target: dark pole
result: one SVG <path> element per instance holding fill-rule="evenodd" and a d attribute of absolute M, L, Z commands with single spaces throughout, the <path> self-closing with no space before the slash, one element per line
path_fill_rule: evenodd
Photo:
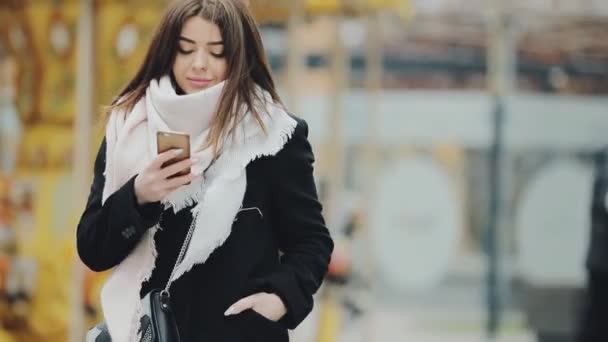
<path fill-rule="evenodd" d="M 503 151 L 503 137 L 504 105 L 503 98 L 499 95 L 495 95 L 493 99 L 492 127 L 493 139 L 490 151 L 489 162 L 489 187 L 490 191 L 489 212 L 489 221 L 487 229 L 485 245 L 488 258 L 487 289 L 487 303 L 488 315 L 486 331 L 489 339 L 494 339 L 497 335 L 500 323 L 502 304 L 500 298 L 500 236 L 499 229 L 500 225 L 501 209 L 500 200 L 502 193 L 501 185 L 502 173 L 502 167 L 501 162 Z"/>
<path fill-rule="evenodd" d="M 488 341 L 495 341 L 500 329 L 503 307 L 502 299 L 503 279 L 503 273 L 501 268 L 502 244 L 502 231 L 505 226 L 505 212 L 503 199 L 507 189 L 504 188 L 504 179 L 505 169 L 504 160 L 505 146 L 504 125 L 507 113 L 507 98 L 513 88 L 516 58 L 512 23 L 504 0 L 494 0 L 489 2 L 490 8 L 488 26 L 488 36 L 487 49 L 488 53 L 487 64 L 488 87 L 491 95 L 492 107 L 490 115 L 491 123 L 492 140 L 489 151 L 489 198 L 488 221 L 484 238 L 484 245 L 488 263 L 486 285 L 486 299 L 487 313 L 486 332 Z"/>

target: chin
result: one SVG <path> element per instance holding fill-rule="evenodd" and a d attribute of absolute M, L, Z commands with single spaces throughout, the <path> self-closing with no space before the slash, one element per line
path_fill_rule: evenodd
<path fill-rule="evenodd" d="M 208 86 L 198 88 L 186 87 L 182 87 L 182 89 L 184 89 L 186 94 L 189 94 L 199 92 L 210 88 L 216 85 L 215 82 L 214 84 L 206 85 Z"/>
<path fill-rule="evenodd" d="M 188 92 L 190 93 L 194 93 L 203 91 L 211 87 L 212 86 L 207 86 L 209 87 L 198 88 L 192 89 Z"/>

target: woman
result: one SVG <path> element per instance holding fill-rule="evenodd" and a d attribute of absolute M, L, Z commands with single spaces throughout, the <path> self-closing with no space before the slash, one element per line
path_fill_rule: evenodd
<path fill-rule="evenodd" d="M 608 328 L 605 323 L 608 312 L 608 147 L 604 146 L 594 155 L 594 166 L 595 170 L 590 211 L 590 233 L 586 264 L 587 278 L 586 290 L 582 297 L 581 309 L 577 329 L 576 342 L 599 342 L 608 340 Z"/>
<path fill-rule="evenodd" d="M 305 122 L 286 113 L 276 92 L 256 25 L 246 6 L 238 0 L 191 0 L 177 2 L 164 14 L 141 68 L 111 106 L 105 137 L 95 163 L 95 173 L 88 202 L 77 230 L 78 252 L 84 263 L 95 272 L 114 268 L 101 293 L 102 310 L 113 342 L 139 341 L 140 334 L 141 299 L 153 289 L 164 288 L 171 277 L 170 300 L 182 341 L 288 341 L 287 329 L 294 329 L 313 308 L 313 295 L 319 287 L 327 268 L 333 244 L 323 219 L 313 177 L 313 154 L 307 138 L 307 126 Z M 179 152 L 174 150 L 156 155 L 156 132 L 169 130 L 190 134 L 192 158 L 164 167 L 160 167 Z M 183 260 L 171 274 L 191 225 L 194 230 Z M 192 172 L 183 176 L 171 177 L 190 167 Z"/>

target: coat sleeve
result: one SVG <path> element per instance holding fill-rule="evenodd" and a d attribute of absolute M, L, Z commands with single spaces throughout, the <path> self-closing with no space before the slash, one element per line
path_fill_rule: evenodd
<path fill-rule="evenodd" d="M 318 199 L 313 173 L 314 155 L 307 139 L 308 131 L 306 122 L 300 119 L 291 139 L 277 155 L 274 182 L 273 210 L 277 219 L 274 223 L 278 238 L 280 248 L 283 253 L 279 270 L 265 279 L 266 289 L 278 295 L 286 305 L 287 313 L 280 321 L 286 328 L 293 329 L 311 312 L 313 305 L 313 295 L 318 289 L 327 271 L 333 247 L 333 242 L 322 215 L 322 206 Z"/>
<path fill-rule="evenodd" d="M 104 139 L 101 145 L 96 158 L 94 169 L 94 177 L 85 209 L 82 215 L 77 228 L 77 251 L 84 264 L 94 271 L 102 271 L 107 270 L 117 265 L 131 252 L 146 230 L 158 223 L 162 209 L 161 204 L 157 202 L 140 206 L 137 203 L 134 190 L 134 183 L 135 177 L 131 178 L 127 183 L 115 192 L 102 204 L 102 195 L 105 182 L 104 172 L 105 168 L 105 158 L 106 144 Z"/>

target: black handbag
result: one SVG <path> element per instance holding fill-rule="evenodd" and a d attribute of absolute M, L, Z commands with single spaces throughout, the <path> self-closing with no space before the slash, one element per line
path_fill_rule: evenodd
<path fill-rule="evenodd" d="M 183 260 L 193 233 L 194 225 L 191 225 L 176 262 L 174 266 L 168 281 L 164 289 L 155 289 L 150 291 L 142 300 L 143 311 L 144 313 L 140 319 L 140 327 L 138 333 L 140 337 L 139 342 L 180 342 L 180 338 L 179 333 L 173 312 L 171 308 L 169 288 L 170 288 L 174 274 L 178 266 Z M 106 323 L 102 322 L 92 329 L 88 331 L 87 335 L 86 342 L 112 342 Z"/>

